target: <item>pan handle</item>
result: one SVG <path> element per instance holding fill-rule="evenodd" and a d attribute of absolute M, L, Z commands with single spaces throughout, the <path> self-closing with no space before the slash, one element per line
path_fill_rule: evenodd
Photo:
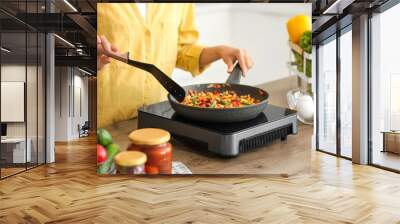
<path fill-rule="evenodd" d="M 115 59 L 116 60 L 126 63 L 128 63 L 129 57 L 129 52 L 121 53 L 117 53 L 110 51 L 109 52 L 105 52 L 105 56 L 106 54 L 107 56 Z"/>
<path fill-rule="evenodd" d="M 158 75 L 153 73 L 155 67 L 151 64 L 146 63 L 133 60 L 129 59 L 129 52 L 121 53 L 117 53 L 110 51 L 112 52 L 106 52 L 105 54 L 110 57 L 122 62 L 128 64 L 146 71 L 156 76 Z"/>
<path fill-rule="evenodd" d="M 226 83 L 231 84 L 240 84 L 240 80 L 242 75 L 243 75 L 242 69 L 241 69 L 239 64 L 237 61 L 236 64 L 233 69 L 231 73 L 226 81 Z"/>

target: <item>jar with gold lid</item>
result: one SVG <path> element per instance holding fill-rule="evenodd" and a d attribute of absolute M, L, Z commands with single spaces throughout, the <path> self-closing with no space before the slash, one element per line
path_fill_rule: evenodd
<path fill-rule="evenodd" d="M 147 160 L 147 157 L 145 153 L 137 151 L 124 151 L 126 152 L 121 152 L 117 154 L 114 158 L 115 163 L 116 167 L 116 173 L 119 174 L 145 174 L 145 170 L 144 167 Z"/>
<path fill-rule="evenodd" d="M 128 149 L 130 151 L 141 151 L 147 155 L 147 160 L 145 164 L 145 170 L 146 174 L 171 174 L 172 170 L 172 147 L 169 142 L 170 138 L 170 133 L 164 130 L 155 128 L 146 128 L 133 131 L 129 134 L 129 138 L 132 143 Z"/>

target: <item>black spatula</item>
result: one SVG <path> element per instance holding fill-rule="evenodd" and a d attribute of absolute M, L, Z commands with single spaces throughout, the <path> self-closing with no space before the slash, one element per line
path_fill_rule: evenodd
<path fill-rule="evenodd" d="M 243 72 L 238 62 L 237 61 L 235 66 L 234 64 L 234 68 L 226 81 L 226 83 L 233 84 L 240 84 L 240 80 L 243 75 Z"/>
<path fill-rule="evenodd" d="M 113 58 L 117 60 L 146 71 L 153 75 L 164 88 L 178 101 L 181 102 L 184 100 L 186 93 L 184 89 L 178 84 L 169 77 L 154 65 L 133 60 L 129 59 L 129 52 L 122 54 L 117 54 L 113 52 L 107 52 L 106 55 Z"/>

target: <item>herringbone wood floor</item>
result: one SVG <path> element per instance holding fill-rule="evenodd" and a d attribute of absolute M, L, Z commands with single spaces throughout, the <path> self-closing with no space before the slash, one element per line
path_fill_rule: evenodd
<path fill-rule="evenodd" d="M 222 177 L 204 176 L 173 178 L 98 177 L 95 173 L 95 138 L 88 138 L 78 142 L 73 142 L 67 145 L 59 144 L 57 148 L 57 163 L 40 167 L 7 179 L 0 181 L 0 223 L 173 223 L 375 223 L 400 223 L 400 175 L 366 166 L 352 165 L 349 161 L 335 158 L 318 152 L 312 152 L 312 173 L 299 176 L 236 176 Z"/>

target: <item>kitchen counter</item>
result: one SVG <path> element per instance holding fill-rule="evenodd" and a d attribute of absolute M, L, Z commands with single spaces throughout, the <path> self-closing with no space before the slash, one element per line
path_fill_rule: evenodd
<path fill-rule="evenodd" d="M 301 173 L 308 172 L 310 165 L 311 136 L 313 131 L 312 126 L 303 125 L 299 121 L 298 131 L 298 135 L 289 135 L 286 141 L 277 140 L 265 146 L 239 154 L 239 156 L 231 158 L 226 158 L 210 153 L 204 148 L 200 148 L 195 145 L 186 144 L 172 137 L 171 142 L 173 146 L 173 160 L 184 163 L 194 174 L 284 174 L 291 175 Z M 281 106 L 286 106 L 285 95 L 288 89 L 293 88 L 295 80 L 291 78 L 259 86 L 267 91 L 271 94 L 270 104 Z M 137 119 L 132 119 L 115 124 L 106 128 L 112 135 L 116 143 L 124 150 L 130 145 L 128 134 L 133 130 L 137 128 Z"/>

